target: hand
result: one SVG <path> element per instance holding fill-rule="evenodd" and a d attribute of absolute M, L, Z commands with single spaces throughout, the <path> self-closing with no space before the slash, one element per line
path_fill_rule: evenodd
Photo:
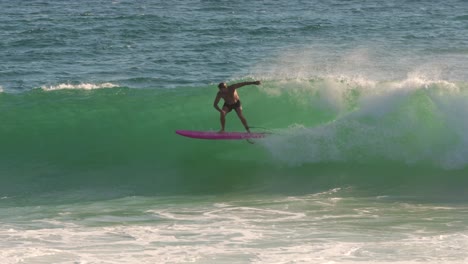
<path fill-rule="evenodd" d="M 261 83 L 261 81 L 255 81 L 254 84 L 256 85 L 260 85 Z"/>

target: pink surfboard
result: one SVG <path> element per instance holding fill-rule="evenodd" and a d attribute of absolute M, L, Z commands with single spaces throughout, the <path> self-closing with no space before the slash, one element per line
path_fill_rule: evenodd
<path fill-rule="evenodd" d="M 238 140 L 243 139 L 262 138 L 266 136 L 266 133 L 258 133 L 236 132 L 225 132 L 221 133 L 214 131 L 202 131 L 180 130 L 176 130 L 176 133 L 183 136 L 191 138 L 203 139 L 218 140 Z"/>

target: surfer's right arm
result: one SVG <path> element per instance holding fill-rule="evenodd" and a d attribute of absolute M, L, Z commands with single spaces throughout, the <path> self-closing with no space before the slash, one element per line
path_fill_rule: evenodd
<path fill-rule="evenodd" d="M 222 113 L 222 109 L 218 106 L 219 100 L 220 102 L 221 97 L 219 93 L 217 93 L 216 97 L 213 104 L 214 108 L 221 113 Z"/>

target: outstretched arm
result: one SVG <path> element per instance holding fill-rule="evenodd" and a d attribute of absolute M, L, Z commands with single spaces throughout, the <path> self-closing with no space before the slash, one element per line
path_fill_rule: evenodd
<path fill-rule="evenodd" d="M 259 85 L 262 83 L 259 81 L 255 81 L 253 82 L 243 82 L 234 84 L 229 86 L 228 88 L 232 89 L 236 89 L 242 87 L 242 86 L 251 85 Z"/>

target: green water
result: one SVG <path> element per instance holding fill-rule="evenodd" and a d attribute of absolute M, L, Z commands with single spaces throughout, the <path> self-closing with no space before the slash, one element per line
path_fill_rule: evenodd
<path fill-rule="evenodd" d="M 86 91 L 81 90 L 33 91 L 20 94 L 1 94 L 0 101 L 5 113 L 1 117 L 2 190 L 7 195 L 25 195 L 90 188 L 117 189 L 126 194 L 147 195 L 190 193 L 219 193 L 243 191 L 277 192 L 286 193 L 318 191 L 338 186 L 358 186 L 372 192 L 393 191 L 426 192 L 425 187 L 432 189 L 442 187 L 437 193 L 464 192 L 466 160 L 463 147 L 466 141 L 463 120 L 454 120 L 453 111 L 467 111 L 461 98 L 467 97 L 463 86 L 456 93 L 448 92 L 443 84 L 432 84 L 430 88 L 418 87 L 408 91 L 369 92 L 364 86 L 355 86 L 331 80 L 301 81 L 301 89 L 271 92 L 283 85 L 298 85 L 297 80 L 286 84 L 267 80 L 260 89 L 250 87 L 240 91 L 243 101 L 245 114 L 254 130 L 270 132 L 269 136 L 252 144 L 242 141 L 208 141 L 183 138 L 174 133 L 175 129 L 219 130 L 219 116 L 211 107 L 216 87 L 182 88 L 167 90 L 140 90 L 118 87 Z M 228 116 L 227 130 L 242 130 L 242 124 L 233 113 Z M 323 87 L 331 83 L 349 91 L 340 95 L 325 93 Z"/>

